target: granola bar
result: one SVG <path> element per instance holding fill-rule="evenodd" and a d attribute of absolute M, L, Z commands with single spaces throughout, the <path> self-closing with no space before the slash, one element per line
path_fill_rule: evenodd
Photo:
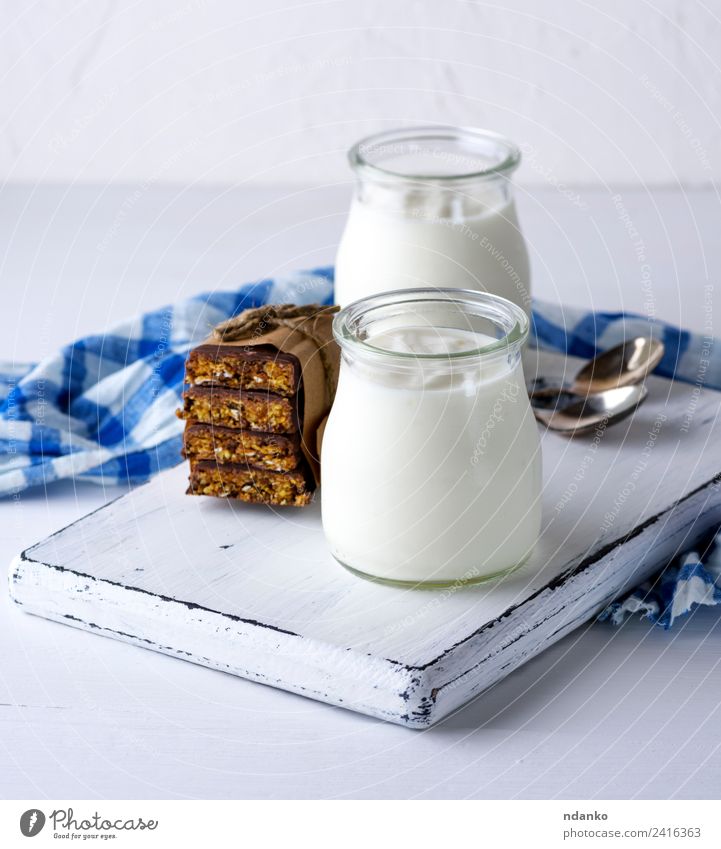
<path fill-rule="evenodd" d="M 277 472 L 250 467 L 246 465 L 227 463 L 220 464 L 213 461 L 198 461 L 191 462 L 188 494 L 236 499 L 251 503 L 260 503 L 278 506 L 306 506 L 312 499 L 314 482 L 312 476 L 304 469 L 288 472 Z"/>
<path fill-rule="evenodd" d="M 300 363 L 294 355 L 282 352 L 271 346 L 244 346 L 225 344 L 205 343 L 190 351 L 186 364 L 186 382 L 196 385 L 215 383 L 230 388 L 265 391 L 290 398 L 297 392 L 300 384 Z"/>
<path fill-rule="evenodd" d="M 184 406 L 180 416 L 187 420 L 233 428 L 242 428 L 269 433 L 295 433 L 300 430 L 299 413 L 296 399 L 291 399 L 267 392 L 247 391 L 216 386 L 191 386 L 183 392 Z"/>
<path fill-rule="evenodd" d="M 191 460 L 213 460 L 224 463 L 244 463 L 259 468 L 275 471 L 291 471 L 297 468 L 302 458 L 299 434 L 289 436 L 189 422 L 186 426 L 184 437 L 184 455 Z"/>

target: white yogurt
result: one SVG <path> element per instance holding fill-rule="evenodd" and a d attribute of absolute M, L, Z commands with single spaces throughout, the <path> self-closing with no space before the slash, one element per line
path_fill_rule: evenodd
<path fill-rule="evenodd" d="M 322 460 L 322 503 L 324 531 L 333 555 L 343 564 L 368 575 L 390 580 L 417 582 L 473 581 L 507 571 L 525 560 L 535 544 L 540 528 L 541 461 L 538 434 L 527 397 L 518 350 L 454 359 L 447 355 L 491 345 L 495 339 L 472 331 L 430 326 L 425 320 L 400 326 L 397 318 L 375 324 L 362 346 L 345 347 L 337 394 L 324 437 Z M 387 352 L 437 356 L 430 359 L 407 357 L 401 362 L 390 353 L 372 354 L 371 346 Z"/>
<path fill-rule="evenodd" d="M 489 292 L 506 298 L 530 312 L 529 261 L 513 201 L 495 205 L 485 205 L 478 200 L 442 192 L 409 193 L 392 199 L 382 194 L 389 189 L 367 187 L 364 196 L 353 201 L 336 260 L 335 283 L 336 302 L 345 305 L 363 297 L 387 290 L 424 286 L 455 287 Z"/>

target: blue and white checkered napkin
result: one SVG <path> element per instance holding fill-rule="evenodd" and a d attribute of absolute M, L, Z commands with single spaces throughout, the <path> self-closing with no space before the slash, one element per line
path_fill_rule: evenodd
<path fill-rule="evenodd" d="M 203 340 L 217 323 L 245 309 L 269 303 L 332 303 L 332 268 L 247 284 L 236 291 L 207 293 L 137 317 L 106 332 L 75 341 L 42 362 L 24 367 L 0 364 L 0 495 L 14 494 L 26 488 L 69 477 L 106 484 L 143 482 L 156 472 L 179 463 L 183 423 L 174 415 L 181 403 L 185 359 L 189 349 Z"/>
<path fill-rule="evenodd" d="M 695 551 L 681 557 L 679 562 L 669 565 L 661 574 L 650 581 L 644 582 L 625 598 L 614 602 L 605 609 L 598 618 L 602 621 L 608 621 L 615 625 L 619 625 L 632 614 L 639 613 L 649 620 L 667 629 L 671 628 L 677 618 L 693 610 L 696 605 L 714 606 L 721 604 L 721 532 L 720 530 L 702 561 Z"/>
<path fill-rule="evenodd" d="M 215 324 L 247 308 L 270 303 L 333 303 L 333 269 L 324 268 L 245 285 L 236 291 L 207 293 L 129 320 L 107 332 L 78 340 L 36 365 L 0 364 L 0 495 L 15 494 L 26 488 L 69 477 L 103 483 L 142 482 L 155 473 L 179 463 L 183 423 L 174 415 L 181 402 L 185 358 L 189 349 L 204 339 Z M 647 319 L 623 313 L 595 313 L 534 302 L 532 335 L 539 347 L 587 358 L 630 337 L 649 333 Z M 612 621 L 621 621 L 626 612 L 641 610 L 666 626 L 690 603 L 721 603 L 715 583 L 718 574 L 689 557 L 670 580 L 675 588 L 669 609 L 670 588 L 653 599 L 641 589 L 606 613 Z M 655 373 L 695 384 L 701 378 L 706 387 L 721 389 L 721 349 L 706 337 L 656 323 L 653 330 L 666 346 L 666 353 Z"/>

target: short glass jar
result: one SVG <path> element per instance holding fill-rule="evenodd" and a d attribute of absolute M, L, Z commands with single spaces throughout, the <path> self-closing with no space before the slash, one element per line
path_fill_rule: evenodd
<path fill-rule="evenodd" d="M 393 291 L 357 301 L 336 314 L 333 330 L 343 352 L 337 393 L 323 439 L 321 496 L 324 532 L 332 554 L 341 564 L 363 576 L 399 584 L 443 586 L 484 581 L 504 574 L 525 562 L 538 537 L 541 518 L 541 458 L 539 437 L 523 379 L 521 349 L 528 332 L 528 319 L 520 307 L 498 296 L 450 288 Z"/>
<path fill-rule="evenodd" d="M 488 292 L 507 298 L 530 314 L 530 276 L 528 255 L 517 217 L 511 178 L 520 161 L 520 150 L 511 141 L 488 131 L 459 128 L 427 127 L 381 133 L 362 140 L 349 151 L 349 160 L 356 177 L 355 195 L 337 255 L 335 278 L 336 302 L 342 306 L 369 295 L 392 289 L 431 286 L 449 286 Z"/>

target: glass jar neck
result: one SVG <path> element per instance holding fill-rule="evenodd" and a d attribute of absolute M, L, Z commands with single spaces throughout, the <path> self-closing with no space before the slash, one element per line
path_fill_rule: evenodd
<path fill-rule="evenodd" d="M 468 290 L 427 288 L 392 291 L 360 300 L 343 309 L 336 315 L 333 325 L 334 334 L 341 347 L 345 362 L 360 362 L 369 367 L 403 372 L 437 370 L 459 372 L 486 366 L 495 368 L 504 363 L 513 367 L 520 358 L 520 350 L 528 335 L 528 318 L 521 308 L 501 297 Z M 422 341 L 419 347 L 413 347 L 418 338 Z"/>
<path fill-rule="evenodd" d="M 356 200 L 362 204 L 387 208 L 414 217 L 458 218 L 509 204 L 512 199 L 511 177 L 520 162 L 520 152 L 517 146 L 503 137 L 487 131 L 459 128 L 425 127 L 381 133 L 362 140 L 349 151 L 349 160 L 357 179 Z"/>

